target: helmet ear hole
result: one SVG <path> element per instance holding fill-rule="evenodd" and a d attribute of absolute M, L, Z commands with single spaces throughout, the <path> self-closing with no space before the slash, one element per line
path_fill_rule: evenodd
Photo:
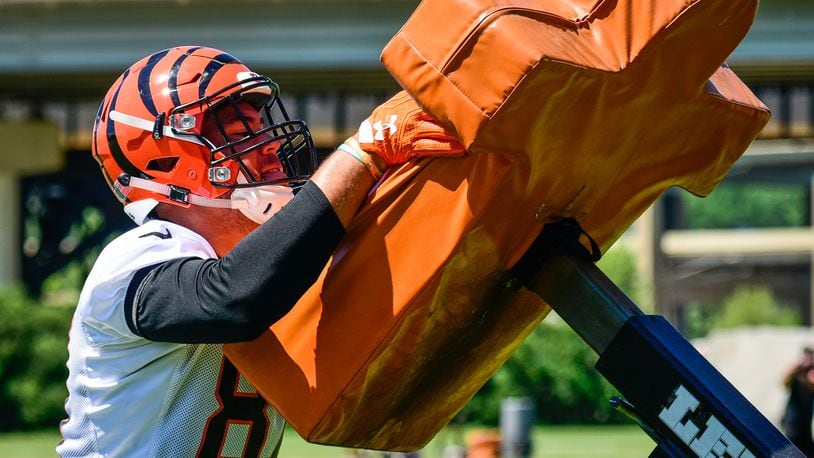
<path fill-rule="evenodd" d="M 168 157 L 156 158 L 149 161 L 146 167 L 148 171 L 164 172 L 168 172 L 172 171 L 175 167 L 179 160 L 179 157 Z"/>

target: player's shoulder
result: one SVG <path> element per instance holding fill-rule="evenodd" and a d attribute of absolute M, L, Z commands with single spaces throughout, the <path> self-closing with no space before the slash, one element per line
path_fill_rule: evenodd
<path fill-rule="evenodd" d="M 172 259 L 187 257 L 212 258 L 216 256 L 210 244 L 202 236 L 187 228 L 164 220 L 151 220 L 122 234 L 109 243 L 103 250 L 95 263 L 105 265 L 104 270 L 109 272 L 119 270 L 132 270 L 166 261 Z"/>
<path fill-rule="evenodd" d="M 152 219 L 139 226 L 132 229 L 119 236 L 114 242 L 119 244 L 126 245 L 138 244 L 143 245 L 152 245 L 164 243 L 170 244 L 179 243 L 189 243 L 209 247 L 208 242 L 201 236 L 192 230 L 180 225 L 168 221 L 157 219 Z"/>
<path fill-rule="evenodd" d="M 126 244 L 131 243 L 148 244 L 163 243 L 160 241 L 171 241 L 165 243 L 196 243 L 205 246 L 209 246 L 208 242 L 201 236 L 192 230 L 185 227 L 168 221 L 157 219 L 152 219 L 139 226 L 134 228 L 120 236 L 121 241 Z"/>

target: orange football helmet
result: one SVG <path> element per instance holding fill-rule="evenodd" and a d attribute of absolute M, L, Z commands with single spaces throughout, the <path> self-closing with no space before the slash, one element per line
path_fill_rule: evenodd
<path fill-rule="evenodd" d="M 225 52 L 207 47 L 180 46 L 157 52 L 138 61 L 124 72 L 110 88 L 99 109 L 93 129 L 92 153 L 115 195 L 124 205 L 127 214 L 140 225 L 159 202 L 185 206 L 198 205 L 240 209 L 249 217 L 260 223 L 278 210 L 308 178 L 317 164 L 317 155 L 308 129 L 303 121 L 290 119 L 279 97 L 279 87 L 270 78 L 253 72 L 237 59 Z M 267 178 L 246 165 L 247 154 L 274 147 L 284 170 Z M 244 127 L 237 136 L 226 132 L 220 120 L 224 116 L 238 119 Z M 217 135 L 207 134 L 203 127 L 214 123 Z M 246 107 L 258 111 L 246 117 Z M 262 122 L 249 122 L 249 118 L 258 119 Z"/>

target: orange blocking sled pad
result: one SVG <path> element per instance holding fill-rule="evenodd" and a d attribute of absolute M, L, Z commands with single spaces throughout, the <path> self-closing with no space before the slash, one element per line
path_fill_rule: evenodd
<path fill-rule="evenodd" d="M 748 30 L 756 12 L 757 0 L 621 0 L 611 1 L 569 0 L 425 0 L 384 50 L 382 60 L 392 76 L 436 118 L 456 133 L 471 153 L 464 158 L 424 159 L 405 164 L 385 179 L 366 202 L 322 276 L 286 317 L 253 343 L 227 345 L 226 354 L 305 439 L 314 442 L 372 449 L 409 450 L 421 448 L 457 413 L 550 310 L 537 296 L 513 283 L 509 271 L 547 222 L 573 216 L 605 251 L 668 187 L 679 186 L 701 196 L 711 192 L 769 119 L 768 110 L 723 63 Z"/>

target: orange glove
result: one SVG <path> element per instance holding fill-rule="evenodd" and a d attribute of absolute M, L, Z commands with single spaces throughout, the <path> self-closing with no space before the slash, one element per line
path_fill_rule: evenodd
<path fill-rule="evenodd" d="M 353 155 L 349 150 L 361 151 L 381 158 L 387 167 L 402 164 L 413 158 L 432 156 L 456 156 L 465 154 L 466 150 L 453 135 L 442 127 L 420 107 L 410 95 L 402 91 L 375 109 L 370 116 L 361 124 L 358 132 L 348 140 L 339 148 Z"/>

